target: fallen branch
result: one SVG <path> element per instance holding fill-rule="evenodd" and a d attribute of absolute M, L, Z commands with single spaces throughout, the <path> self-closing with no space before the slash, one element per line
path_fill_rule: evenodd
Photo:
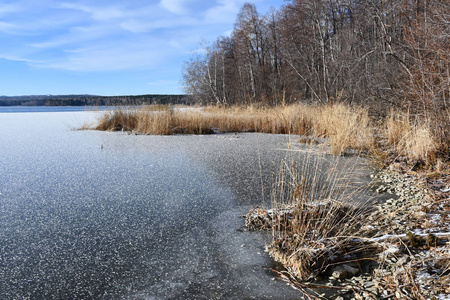
<path fill-rule="evenodd" d="M 411 235 L 409 232 L 408 234 L 392 235 L 385 235 L 380 237 L 368 239 L 369 242 L 374 242 L 378 243 L 383 242 L 395 242 L 400 240 L 405 242 L 410 240 L 411 239 Z M 431 233 L 429 234 L 412 234 L 413 236 L 417 237 L 426 238 L 430 238 L 428 237 L 433 236 L 438 240 L 445 240 L 449 241 L 450 239 L 450 233 Z"/>
<path fill-rule="evenodd" d="M 311 295 L 306 292 L 306 289 L 313 289 L 311 290 L 319 289 L 338 290 L 349 291 L 353 291 L 365 292 L 369 299 L 376 299 L 375 295 L 370 291 L 360 286 L 357 286 L 352 284 L 348 284 L 344 286 L 337 286 L 331 285 L 333 286 L 318 284 L 308 283 L 299 281 L 295 278 L 288 272 L 284 271 L 278 271 L 268 267 L 265 267 L 276 273 L 280 278 L 288 284 L 301 291 L 310 299 L 312 297 L 316 299 L 323 299 L 320 297 L 316 297 Z"/>

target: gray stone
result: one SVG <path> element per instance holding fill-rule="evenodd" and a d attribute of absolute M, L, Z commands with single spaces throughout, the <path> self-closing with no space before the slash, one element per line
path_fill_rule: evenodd
<path fill-rule="evenodd" d="M 348 272 L 343 266 L 339 266 L 334 268 L 332 273 L 332 277 L 339 279 L 343 279 L 347 278 L 348 274 Z"/>
<path fill-rule="evenodd" d="M 354 276 L 359 273 L 359 269 L 353 267 L 349 265 L 345 264 L 345 265 L 338 266 L 334 268 L 332 273 L 332 277 L 339 279 L 343 279 Z"/>
<path fill-rule="evenodd" d="M 408 256 L 404 256 L 402 257 L 397 261 L 397 265 L 402 266 L 409 262 L 410 261 L 410 257 Z"/>

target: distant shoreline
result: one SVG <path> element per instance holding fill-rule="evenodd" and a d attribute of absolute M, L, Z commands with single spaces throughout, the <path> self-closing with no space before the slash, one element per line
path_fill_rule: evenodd
<path fill-rule="evenodd" d="M 0 107 L 5 106 L 107 106 L 126 105 L 165 104 L 182 104 L 189 105 L 193 103 L 191 97 L 187 95 L 163 95 L 157 94 L 135 95 L 113 96 L 83 95 L 41 95 L 19 96 L 0 96 Z"/>

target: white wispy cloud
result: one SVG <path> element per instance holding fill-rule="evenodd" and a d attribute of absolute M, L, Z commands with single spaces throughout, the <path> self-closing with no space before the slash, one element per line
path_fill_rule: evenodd
<path fill-rule="evenodd" d="M 238 12 L 246 0 L 60 0 L 0 0 L 0 62 L 7 60 L 2 66 L 2 93 L 16 94 L 29 93 L 71 93 L 84 92 L 97 94 L 144 93 L 166 93 L 181 92 L 179 81 L 184 61 L 188 61 L 194 55 L 205 53 L 204 49 L 220 35 L 228 35 L 232 29 Z M 251 0 L 259 9 L 266 10 L 271 3 L 281 4 L 284 0 Z M 20 69 L 21 80 L 4 74 L 17 73 Z M 36 87 L 32 91 L 28 87 Z"/>
<path fill-rule="evenodd" d="M 32 64 L 34 67 L 56 69 L 80 72 L 101 72 L 136 69 L 144 69 L 153 68 L 166 58 L 170 53 L 165 45 L 163 40 L 149 38 L 144 40 L 134 41 L 130 40 L 124 43 L 113 41 L 107 42 L 85 47 L 71 48 L 64 51 L 64 55 L 51 59 Z"/>
<path fill-rule="evenodd" d="M 11 61 L 24 62 L 32 64 L 37 64 L 42 63 L 39 61 L 30 59 L 14 55 L 8 54 L 0 53 L 0 58 L 3 59 Z"/>
<path fill-rule="evenodd" d="M 102 21 L 113 21 L 118 19 L 122 19 L 131 15 L 133 15 L 130 11 L 123 7 L 119 5 L 103 6 L 83 5 L 74 3 L 62 3 L 60 8 L 73 10 L 83 12 L 89 14 L 93 20 Z"/>
<path fill-rule="evenodd" d="M 82 0 L 68 0 L 59 3 L 52 0 L 19 0 L 17 5 L 0 4 L 0 16 L 7 16 L 0 20 L 0 31 L 9 35 L 8 43 L 1 42 L 5 59 L 24 62 L 36 68 L 46 68 L 81 72 L 127 70 L 149 68 L 165 68 L 164 62 L 184 60 L 188 59 L 192 49 L 198 48 L 199 43 L 203 40 L 211 41 L 221 34 L 230 34 L 237 12 L 246 0 L 218 0 L 214 1 L 198 0 L 153 0 L 153 2 L 131 0 L 126 2 L 116 0 L 91 2 Z M 19 53 L 14 57 L 13 52 Z"/>
<path fill-rule="evenodd" d="M 236 0 L 217 0 L 215 6 L 207 10 L 205 14 L 205 19 L 206 23 L 230 23 L 232 24 L 235 20 L 237 14 L 242 6 L 246 1 Z"/>
<path fill-rule="evenodd" d="M 100 43 L 109 37 L 110 35 L 115 33 L 115 28 L 114 28 L 107 24 L 95 24 L 90 26 L 76 26 L 69 29 L 61 35 L 53 36 L 47 40 L 43 40 L 39 42 L 30 44 L 29 45 L 36 48 L 49 48 L 66 47 L 72 45 L 79 45 L 85 43 Z"/>
<path fill-rule="evenodd" d="M 128 31 L 136 33 L 144 33 L 159 29 L 165 30 L 166 29 L 170 29 L 182 26 L 192 26 L 198 23 L 196 19 L 188 17 L 179 17 L 174 20 L 166 18 L 155 18 L 149 19 L 145 18 L 137 19 L 128 19 L 120 23 L 121 28 Z"/>
<path fill-rule="evenodd" d="M 54 69 L 78 72 L 105 72 L 134 69 L 139 67 L 144 68 L 148 68 L 152 66 L 152 62 L 146 61 L 145 60 L 151 53 L 147 51 L 143 52 L 136 51 L 125 53 L 124 50 L 99 49 L 95 50 L 90 49 L 86 51 L 81 50 L 75 51 L 71 51 L 71 55 L 64 57 L 64 58 L 36 63 L 30 63 L 30 65 L 36 68 Z M 139 58 L 140 63 L 136 62 Z"/>
<path fill-rule="evenodd" d="M 0 16 L 3 15 L 11 13 L 13 13 L 17 12 L 21 10 L 21 8 L 19 5 L 15 4 L 1 4 L 0 2 Z"/>
<path fill-rule="evenodd" d="M 187 11 L 185 4 L 188 1 L 182 0 L 161 0 L 160 5 L 169 11 L 176 14 L 180 14 L 181 15 L 186 13 Z"/>
<path fill-rule="evenodd" d="M 11 23 L 5 22 L 0 21 L 0 32 L 6 33 L 9 34 L 13 34 L 17 31 L 17 27 L 16 25 Z"/>

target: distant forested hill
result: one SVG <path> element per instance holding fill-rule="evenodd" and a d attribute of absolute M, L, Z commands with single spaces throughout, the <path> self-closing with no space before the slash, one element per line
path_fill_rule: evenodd
<path fill-rule="evenodd" d="M 108 96 L 86 95 L 42 95 L 20 96 L 0 96 L 0 106 L 103 106 L 126 105 L 158 104 L 192 104 L 192 97 L 185 95 L 152 95 L 123 96 Z"/>

